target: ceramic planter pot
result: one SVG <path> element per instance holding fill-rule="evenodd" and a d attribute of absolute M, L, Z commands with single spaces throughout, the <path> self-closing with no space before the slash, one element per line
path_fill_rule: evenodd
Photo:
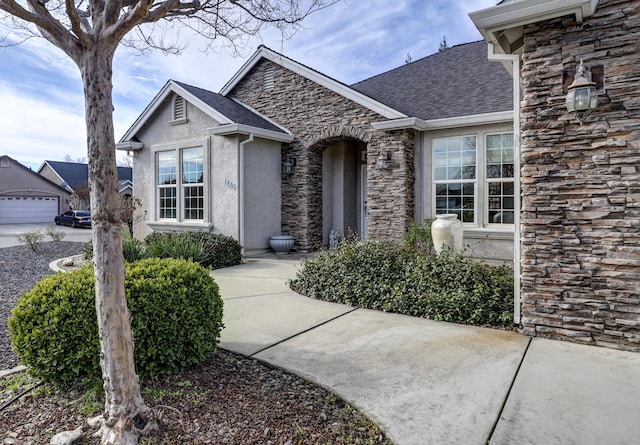
<path fill-rule="evenodd" d="M 463 240 L 463 225 L 461 221 L 457 219 L 457 214 L 440 214 L 436 216 L 436 220 L 432 223 L 431 230 L 435 251 L 439 253 L 445 249 L 445 246 L 449 246 L 458 252 L 462 252 Z"/>
<path fill-rule="evenodd" d="M 276 254 L 282 255 L 287 254 L 294 244 L 294 237 L 287 235 L 275 235 L 270 237 L 269 242 L 270 246 Z"/>

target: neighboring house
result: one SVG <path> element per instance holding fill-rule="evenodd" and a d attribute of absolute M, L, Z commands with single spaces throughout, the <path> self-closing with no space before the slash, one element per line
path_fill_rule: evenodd
<path fill-rule="evenodd" d="M 502 60 L 514 73 L 516 98 L 522 98 L 516 123 L 517 142 L 521 160 L 522 204 L 517 232 L 519 264 L 523 333 L 635 351 L 640 350 L 640 2 L 613 0 L 519 0 L 504 3 L 469 15 L 490 45 L 492 57 Z M 592 74 L 600 104 L 582 123 L 568 112 L 565 103 L 567 89 L 582 59 Z"/>
<path fill-rule="evenodd" d="M 38 173 L 71 192 L 71 207 L 78 210 L 90 210 L 88 171 L 88 164 L 84 163 L 63 162 L 57 161 L 44 161 L 42 165 L 38 168 Z M 132 170 L 130 167 L 118 167 L 119 193 L 121 197 L 126 198 L 131 197 L 133 193 Z"/>
<path fill-rule="evenodd" d="M 211 230 L 237 237 L 247 252 L 267 249 L 269 237 L 280 233 L 295 236 L 297 250 L 309 251 L 327 244 L 332 229 L 362 237 L 400 239 L 413 221 L 444 212 L 456 213 L 465 222 L 465 241 L 477 257 L 513 262 L 514 200 L 512 80 L 502 64 L 487 60 L 487 43 L 477 42 L 454 47 L 351 86 L 346 85 L 262 46 L 218 94 L 170 80 L 118 143 L 118 148 L 134 153 L 135 195 L 141 198 L 146 220 L 136 228 L 140 236 L 152 230 Z"/>
<path fill-rule="evenodd" d="M 55 216 L 68 210 L 70 201 L 70 192 L 26 167 L 8 156 L 0 156 L 0 224 L 23 223 L 49 223 L 53 224 Z"/>

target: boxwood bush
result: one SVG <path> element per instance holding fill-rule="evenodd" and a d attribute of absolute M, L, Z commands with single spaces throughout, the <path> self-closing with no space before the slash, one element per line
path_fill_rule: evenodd
<path fill-rule="evenodd" d="M 206 269 L 193 262 L 170 259 L 146 259 L 126 265 L 125 293 L 132 318 L 132 326 L 135 342 L 135 358 L 137 371 L 141 377 L 153 377 L 176 372 L 201 363 L 216 350 L 222 326 L 222 303 L 217 285 Z M 91 265 L 71 272 L 52 275 L 39 282 L 20 299 L 9 320 L 9 330 L 14 349 L 31 373 L 40 378 L 62 385 L 84 380 L 100 379 L 101 374 L 99 358 L 100 353 L 95 305 L 93 271 Z"/>
<path fill-rule="evenodd" d="M 388 242 L 345 240 L 338 249 L 324 252 L 316 257 L 304 260 L 302 267 L 290 284 L 293 289 L 306 296 L 360 307 L 393 312 L 439 320 L 480 325 L 507 326 L 512 325 L 513 291 L 513 275 L 511 269 L 505 266 L 497 267 L 483 264 L 450 251 L 437 255 L 424 255 L 422 249 L 418 250 L 406 244 L 401 246 Z"/>

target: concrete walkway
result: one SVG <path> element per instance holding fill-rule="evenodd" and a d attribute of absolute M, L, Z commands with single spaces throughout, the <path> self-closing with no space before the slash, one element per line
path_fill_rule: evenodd
<path fill-rule="evenodd" d="M 640 354 L 525 337 L 517 333 L 437 322 L 394 314 L 383 313 L 309 299 L 291 291 L 285 283 L 293 276 L 299 263 L 292 254 L 285 257 L 267 256 L 250 260 L 244 265 L 214 271 L 225 305 L 221 347 L 283 368 L 325 387 L 361 409 L 371 418 L 377 421 L 397 445 L 494 444 L 579 445 L 640 444 Z"/>

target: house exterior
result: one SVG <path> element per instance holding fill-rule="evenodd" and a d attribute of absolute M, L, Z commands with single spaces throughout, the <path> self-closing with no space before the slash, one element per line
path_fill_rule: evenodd
<path fill-rule="evenodd" d="M 84 163 L 63 162 L 46 160 L 38 169 L 39 174 L 71 192 L 71 200 L 70 204 L 73 209 L 80 210 L 90 210 L 88 171 L 88 164 Z M 133 193 L 132 168 L 128 167 L 118 167 L 119 193 L 121 197 L 126 198 L 131 197 Z"/>
<path fill-rule="evenodd" d="M 25 223 L 53 223 L 55 216 L 68 210 L 70 201 L 70 192 L 26 167 L 8 156 L 4 155 L 0 157 L 0 224 Z"/>
<path fill-rule="evenodd" d="M 268 249 L 269 236 L 282 234 L 294 236 L 297 250 L 308 251 L 327 245 L 331 230 L 372 238 L 400 239 L 413 221 L 444 212 L 456 212 L 465 224 L 465 241 L 474 256 L 504 262 L 513 262 L 513 240 L 516 203 L 513 163 L 513 107 L 512 78 L 500 63 L 487 60 L 487 43 L 477 42 L 451 48 L 350 86 L 337 81 L 265 47 L 260 47 L 218 94 L 170 80 L 119 142 L 118 148 L 134 153 L 135 195 L 141 199 L 146 220 L 135 229 L 141 237 L 153 230 L 211 230 L 237 237 L 247 253 Z"/>
<path fill-rule="evenodd" d="M 521 160 L 522 206 L 515 238 L 520 240 L 521 318 L 523 333 L 640 352 L 640 13 L 640 2 L 613 0 L 520 0 L 503 2 L 495 7 L 469 14 L 489 44 L 492 57 L 503 61 L 514 74 L 516 81 L 515 95 L 522 98 L 514 128 L 522 136 L 516 138 Z M 599 106 L 581 123 L 568 113 L 565 101 L 567 86 L 582 59 L 597 87 Z"/>

